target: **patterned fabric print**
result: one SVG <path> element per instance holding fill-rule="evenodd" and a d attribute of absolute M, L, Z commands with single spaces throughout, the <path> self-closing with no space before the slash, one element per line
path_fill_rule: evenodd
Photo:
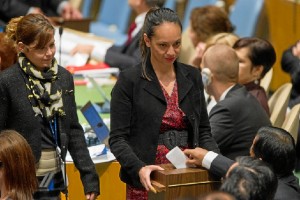
<path fill-rule="evenodd" d="M 26 84 L 28 91 L 29 89 L 31 94 L 28 97 L 32 105 L 32 107 L 36 115 L 40 115 L 48 119 L 48 120 L 52 119 L 55 114 L 58 113 L 61 115 L 64 115 L 62 97 L 61 99 L 62 93 L 61 89 L 56 83 L 58 67 L 57 63 L 55 59 L 53 59 L 52 66 L 47 71 L 43 72 L 36 70 L 30 61 L 26 58 L 24 54 L 20 53 L 19 55 L 19 63 L 23 72 L 28 76 L 28 81 Z"/>
<path fill-rule="evenodd" d="M 174 85 L 173 90 L 170 97 L 169 95 L 162 85 L 161 86 L 162 89 L 167 102 L 167 108 L 165 113 L 162 119 L 162 123 L 160 129 L 160 133 L 162 133 L 166 131 L 174 129 L 178 130 L 182 130 L 186 128 L 186 124 L 184 120 L 185 113 L 184 115 L 183 111 L 179 108 L 178 101 L 178 93 L 177 82 L 175 81 Z"/>
<path fill-rule="evenodd" d="M 126 187 L 126 200 L 148 200 L 148 192 L 144 189 L 140 189 L 134 188 L 127 184 Z"/>

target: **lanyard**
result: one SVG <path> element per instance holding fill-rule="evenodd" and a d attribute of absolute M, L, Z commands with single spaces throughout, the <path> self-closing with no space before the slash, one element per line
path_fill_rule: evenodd
<path fill-rule="evenodd" d="M 53 119 L 50 121 L 49 122 L 50 130 L 52 134 L 53 138 L 55 141 L 56 147 L 58 147 L 58 138 L 57 123 L 57 119 L 56 114 Z"/>

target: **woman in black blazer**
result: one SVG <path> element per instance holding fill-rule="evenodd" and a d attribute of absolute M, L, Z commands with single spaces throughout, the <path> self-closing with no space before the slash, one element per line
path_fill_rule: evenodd
<path fill-rule="evenodd" d="M 55 173 L 54 178 L 55 185 L 53 191 L 59 194 L 61 190 L 65 190 L 63 183 L 62 169 L 61 168 L 62 164 L 61 160 L 65 161 L 67 150 L 69 151 L 73 159 L 75 166 L 79 170 L 87 199 L 91 200 L 95 199 L 99 193 L 99 179 L 94 164 L 91 159 L 85 141 L 83 130 L 78 120 L 74 92 L 74 83 L 72 75 L 63 67 L 58 65 L 54 56 L 56 51 L 54 37 L 55 29 L 45 16 L 38 14 L 30 14 L 23 17 L 15 18 L 11 20 L 7 27 L 6 31 L 9 38 L 13 39 L 16 44 L 18 52 L 18 62 L 0 73 L 0 130 L 9 129 L 13 129 L 17 131 L 24 137 L 31 147 L 36 159 L 37 175 L 40 181 L 49 173 Z"/>
<path fill-rule="evenodd" d="M 121 72 L 117 82 L 112 92 L 111 107 L 111 130 L 109 142 L 111 150 L 121 165 L 121 170 L 120 174 L 121 180 L 127 183 L 127 199 L 147 199 L 147 191 L 152 188 L 150 181 L 150 173 L 155 170 L 163 170 L 156 164 L 162 164 L 168 162 L 165 156 L 168 151 L 177 145 L 183 149 L 188 147 L 193 148 L 199 146 L 218 152 L 218 148 L 210 133 L 210 125 L 208 119 L 204 97 L 202 80 L 199 70 L 176 61 L 181 47 L 181 35 L 182 29 L 180 20 L 175 12 L 166 8 L 153 8 L 147 13 L 142 32 L 141 40 L 142 62 L 136 66 Z M 173 137 L 171 141 L 166 138 Z"/>

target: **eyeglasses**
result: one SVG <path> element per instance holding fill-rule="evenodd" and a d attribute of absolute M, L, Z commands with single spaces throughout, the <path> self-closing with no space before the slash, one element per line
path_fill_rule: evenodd
<path fill-rule="evenodd" d="M 43 55 L 47 53 L 49 50 L 49 48 L 51 52 L 55 51 L 56 47 L 55 43 L 50 44 L 48 47 L 39 48 L 31 47 L 26 45 L 27 48 L 32 51 L 36 52 L 38 54 L 43 54 Z"/>

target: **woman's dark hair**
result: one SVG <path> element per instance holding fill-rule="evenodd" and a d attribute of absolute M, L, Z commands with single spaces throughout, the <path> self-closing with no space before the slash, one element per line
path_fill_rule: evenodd
<path fill-rule="evenodd" d="M 154 28 L 164 23 L 165 22 L 169 22 L 174 23 L 179 25 L 182 31 L 182 25 L 177 13 L 172 10 L 168 8 L 161 8 L 155 7 L 150 9 L 146 15 L 146 16 L 143 27 L 142 28 L 142 32 L 140 40 L 140 46 L 142 58 L 142 71 L 143 77 L 151 81 L 151 77 L 147 74 L 146 69 L 146 64 L 147 60 L 150 55 L 150 51 L 148 47 L 146 45 L 144 39 L 144 35 L 145 33 L 150 40 L 154 36 L 155 32 Z"/>
<path fill-rule="evenodd" d="M 247 37 L 245 38 L 240 38 L 233 46 L 233 48 L 237 50 L 243 48 L 249 48 L 249 54 L 248 56 L 254 67 L 257 66 L 262 65 L 263 67 L 263 71 L 260 78 L 263 78 L 267 72 L 271 69 L 276 60 L 276 53 L 274 48 L 271 43 L 266 40 L 258 38 L 251 37 Z"/>

